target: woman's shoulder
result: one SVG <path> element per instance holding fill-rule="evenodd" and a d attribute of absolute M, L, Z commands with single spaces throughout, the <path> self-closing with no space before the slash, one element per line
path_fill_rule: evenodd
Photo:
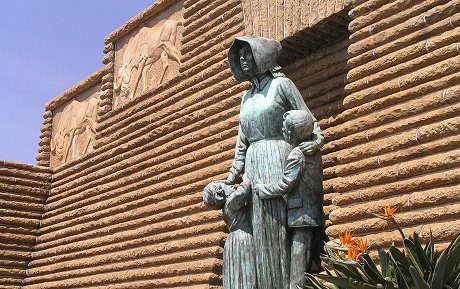
<path fill-rule="evenodd" d="M 282 83 L 287 82 L 291 82 L 291 80 L 285 76 L 280 76 L 273 78 L 273 82 Z"/>
<path fill-rule="evenodd" d="M 292 80 L 287 77 L 283 76 L 273 78 L 272 85 L 274 85 L 281 89 L 289 88 L 293 86 L 294 85 L 292 81 Z"/>

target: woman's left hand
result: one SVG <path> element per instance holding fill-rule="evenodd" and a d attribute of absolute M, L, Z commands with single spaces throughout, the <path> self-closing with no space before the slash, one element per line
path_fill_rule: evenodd
<path fill-rule="evenodd" d="M 313 155 L 315 153 L 319 150 L 319 148 L 318 144 L 314 141 L 308 141 L 302 143 L 298 146 L 302 152 L 305 156 L 309 155 Z"/>

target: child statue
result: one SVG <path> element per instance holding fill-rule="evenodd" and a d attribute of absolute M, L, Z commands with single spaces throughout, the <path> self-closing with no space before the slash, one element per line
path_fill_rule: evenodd
<path fill-rule="evenodd" d="M 304 155 L 298 145 L 303 142 L 310 140 L 314 126 L 314 120 L 308 112 L 301 110 L 292 110 L 285 113 L 283 117 L 283 135 L 286 141 L 294 147 L 288 156 L 282 178 L 278 182 L 269 184 L 254 184 L 254 191 L 262 199 L 268 199 L 281 196 L 287 196 L 287 209 L 288 227 L 291 232 L 290 289 L 304 288 L 306 282 L 304 273 L 310 271 L 315 247 L 319 241 L 320 234 L 317 230 L 324 226 L 325 219 L 323 211 L 322 168 L 321 156 L 319 152 L 309 156 Z"/>
<path fill-rule="evenodd" d="M 249 183 L 244 181 L 236 190 L 229 185 L 217 181 L 209 184 L 205 187 L 204 192 L 203 199 L 206 206 L 212 209 L 222 209 L 224 220 L 227 225 L 230 232 L 224 246 L 223 265 L 223 289 L 257 289 L 256 261 L 253 237 L 249 217 L 249 211 L 246 206 L 246 202 L 250 194 L 250 187 Z"/>

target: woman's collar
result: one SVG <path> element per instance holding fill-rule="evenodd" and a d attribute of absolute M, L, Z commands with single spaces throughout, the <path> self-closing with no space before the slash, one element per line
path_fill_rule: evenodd
<path fill-rule="evenodd" d="M 252 87 L 251 92 L 259 92 L 264 89 L 267 84 L 269 83 L 272 78 L 271 74 L 269 72 L 265 72 L 267 73 L 264 73 L 265 77 L 261 78 L 261 79 L 258 77 L 253 78 L 251 82 L 252 82 L 253 86 Z"/>

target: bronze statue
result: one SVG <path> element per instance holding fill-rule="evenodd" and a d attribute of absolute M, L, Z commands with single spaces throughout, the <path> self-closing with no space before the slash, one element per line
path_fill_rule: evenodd
<path fill-rule="evenodd" d="M 285 140 L 294 147 L 287 157 L 287 161 L 282 178 L 278 182 L 269 184 L 254 184 L 253 191 L 262 199 L 266 199 L 283 196 L 287 197 L 287 216 L 291 242 L 290 273 L 290 289 L 304 288 L 306 281 L 304 273 L 310 271 L 313 255 L 313 251 L 320 240 L 320 236 L 315 228 L 323 228 L 325 220 L 322 206 L 323 202 L 322 177 L 322 164 L 320 152 L 305 156 L 298 146 L 302 142 L 308 141 L 311 137 L 314 125 L 312 115 L 305 111 L 299 110 L 285 112 L 283 124 L 283 133 Z M 315 239 L 314 233 L 318 234 Z"/>
<path fill-rule="evenodd" d="M 205 205 L 213 209 L 222 209 L 225 223 L 227 224 L 230 233 L 225 243 L 223 259 L 224 259 L 223 270 L 223 289 L 257 289 L 256 266 L 254 243 L 249 217 L 249 211 L 246 206 L 247 200 L 250 193 L 250 188 L 248 183 L 244 182 L 236 189 L 231 188 L 230 186 L 221 182 L 212 182 L 205 187 L 203 198 Z"/>
<path fill-rule="evenodd" d="M 242 100 L 240 111 L 240 124 L 234 159 L 227 181 L 229 184 L 234 183 L 237 177 L 244 172 L 252 184 L 269 184 L 278 182 L 282 177 L 287 158 L 293 146 L 284 140 L 282 131 L 283 115 L 290 110 L 302 110 L 312 115 L 305 103 L 300 93 L 291 80 L 285 77 L 276 61 L 281 51 L 281 46 L 278 41 L 259 37 L 246 36 L 236 38 L 228 53 L 229 64 L 235 79 L 242 81 L 248 80 L 252 82 L 252 88 L 245 93 Z M 251 219 L 254 238 L 257 262 L 257 275 L 259 288 L 288 288 L 290 267 L 289 244 L 287 232 L 287 224 L 286 203 L 284 198 L 279 196 L 268 199 L 261 199 L 257 194 L 251 193 Z M 316 120 L 313 116 L 314 127 L 311 139 L 300 144 L 299 148 L 306 155 L 312 155 L 318 152 L 323 143 L 324 138 Z"/>

